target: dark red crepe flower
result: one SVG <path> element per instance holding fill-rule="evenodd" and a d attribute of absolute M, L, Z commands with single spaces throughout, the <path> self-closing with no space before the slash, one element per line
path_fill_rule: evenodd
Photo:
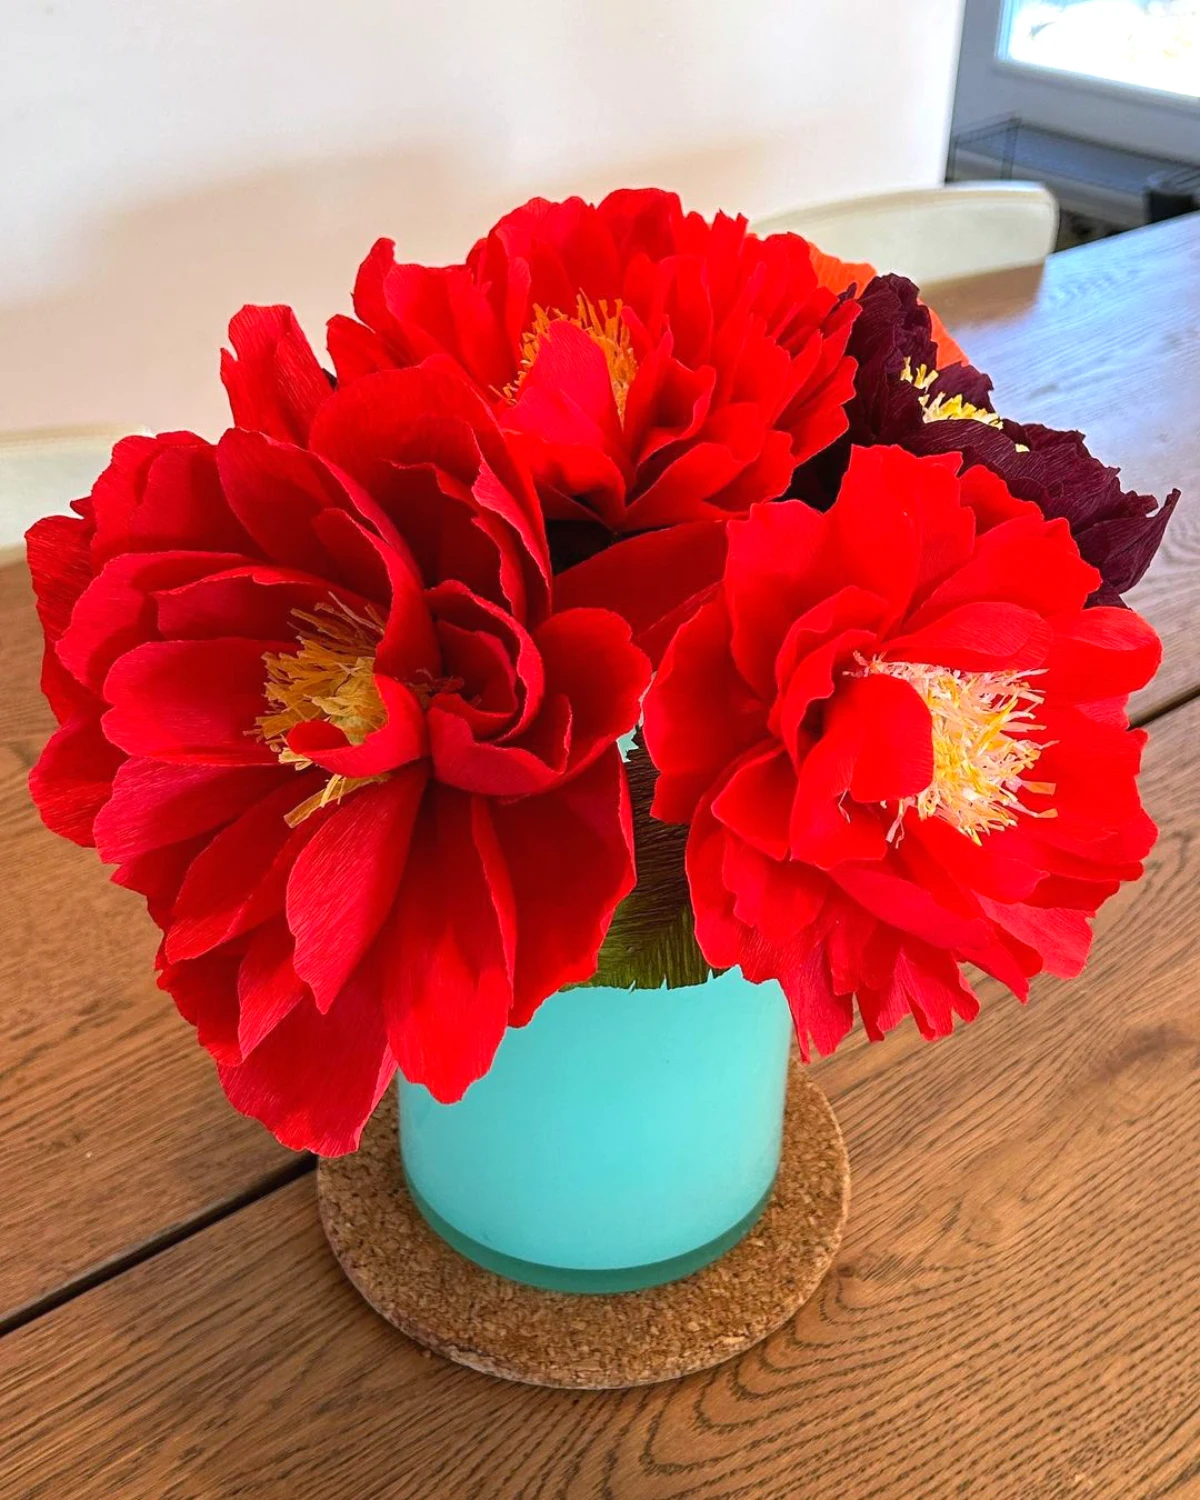
<path fill-rule="evenodd" d="M 810 256 L 819 284 L 838 293 L 849 293 L 860 298 L 864 290 L 879 276 L 875 267 L 868 263 L 845 262 L 810 244 Z M 960 345 L 951 336 L 934 308 L 922 303 L 928 316 L 930 333 L 936 347 L 936 364 L 939 368 L 966 362 L 966 356 Z"/>
<path fill-rule="evenodd" d="M 334 1154 L 350 1149 L 396 1067 L 450 1101 L 486 1070 L 507 1024 L 524 1022 L 547 994 L 590 975 L 614 907 L 634 883 L 628 799 L 616 738 L 634 724 L 650 669 L 619 616 L 594 609 L 552 612 L 542 516 L 525 468 L 480 398 L 457 376 L 429 369 L 383 371 L 334 394 L 285 309 L 248 309 L 233 323 L 226 377 L 236 414 L 266 431 L 230 430 L 215 446 L 187 433 L 124 440 L 76 517 L 50 517 L 31 528 L 28 550 L 47 640 L 44 686 L 61 724 L 31 776 L 32 790 L 47 824 L 118 866 L 114 879 L 143 893 L 163 933 L 160 979 L 216 1060 L 229 1098 L 288 1144 Z"/>
<path fill-rule="evenodd" d="M 942 1035 L 979 1007 L 959 968 L 971 961 L 1026 997 L 1029 977 L 1042 969 L 1068 977 L 1081 969 L 1090 943 L 1089 919 L 1122 882 L 1137 877 L 1156 830 L 1139 804 L 1135 778 L 1145 733 L 1128 730 L 1125 698 L 1149 679 L 1161 654 L 1153 630 L 1129 609 L 1083 608 L 1098 579 L 1072 541 L 1065 520 L 1048 521 L 981 467 L 959 474 L 957 457 L 920 458 L 885 446 L 854 450 L 839 497 L 825 514 L 796 501 L 760 505 L 729 529 L 728 559 L 720 589 L 675 636 L 644 706 L 646 741 L 660 773 L 653 811 L 666 821 L 689 822 L 687 866 L 699 945 L 714 966 L 740 965 L 751 980 L 779 979 L 790 999 L 802 1048 L 830 1052 L 851 1027 L 855 998 L 868 1034 L 876 1039 L 911 1011 L 926 1036 Z"/>
<path fill-rule="evenodd" d="M 677 196 L 654 189 L 613 192 L 598 205 L 535 199 L 503 218 L 460 265 L 438 268 L 396 263 L 391 241 L 379 241 L 359 271 L 354 300 L 359 321 L 334 318 L 328 344 L 342 383 L 379 368 L 446 359 L 465 372 L 528 452 L 545 509 L 556 573 L 625 537 L 672 527 L 672 535 L 629 546 L 596 564 L 563 595 L 571 601 L 620 593 L 639 627 L 674 604 L 698 580 L 709 584 L 719 571 L 722 539 L 714 524 L 785 491 L 797 465 L 826 447 L 845 430 L 844 404 L 852 393 L 853 365 L 844 352 L 857 306 L 817 282 L 807 243 L 795 235 L 753 236 L 744 219 L 684 213 Z"/>
<path fill-rule="evenodd" d="M 792 493 L 818 504 L 828 503 L 837 489 L 853 444 L 895 443 L 916 454 L 961 452 L 965 465 L 982 465 L 1001 477 L 1012 494 L 1035 503 L 1047 518 L 1065 518 L 1083 557 L 1101 573 L 1093 603 L 1114 604 L 1142 577 L 1157 550 L 1180 493 L 1176 490 L 1160 505 L 1154 497 L 1122 490 L 1118 472 L 1091 456 L 1080 433 L 1002 419 L 992 408 L 990 379 L 963 360 L 948 365 L 915 286 L 900 276 L 881 276 L 870 282 L 860 295 L 861 311 L 852 331 L 849 350 L 857 362 L 854 398 L 848 406 L 849 430 L 842 440 L 814 459 L 796 479 Z"/>

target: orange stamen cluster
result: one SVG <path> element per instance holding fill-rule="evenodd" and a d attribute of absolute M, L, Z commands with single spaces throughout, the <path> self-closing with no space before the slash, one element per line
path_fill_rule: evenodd
<path fill-rule="evenodd" d="M 286 736 L 299 724 L 320 719 L 342 730 L 350 744 L 358 745 L 386 721 L 386 709 L 374 681 L 375 653 L 383 633 L 383 619 L 372 606 L 363 616 L 335 597 L 330 603 L 318 603 L 312 612 L 296 610 L 298 649 L 294 652 L 264 654 L 267 677 L 264 694 L 272 710 L 256 719 L 256 733 L 275 751 L 281 763 L 305 769 L 313 763 L 290 748 Z M 295 826 L 327 803 L 338 801 L 358 787 L 382 778 L 331 775 L 322 790 L 286 815 L 289 826 Z"/>
<path fill-rule="evenodd" d="M 503 393 L 509 401 L 514 401 L 529 370 L 536 359 L 541 340 L 555 322 L 564 321 L 578 327 L 594 342 L 604 355 L 619 416 L 624 420 L 628 392 L 638 369 L 629 328 L 621 316 L 622 303 L 618 300 L 610 308 L 606 299 L 595 303 L 581 292 L 577 297 L 575 313 L 568 315 L 560 310 L 534 305 L 531 328 L 523 335 L 517 375 Z"/>

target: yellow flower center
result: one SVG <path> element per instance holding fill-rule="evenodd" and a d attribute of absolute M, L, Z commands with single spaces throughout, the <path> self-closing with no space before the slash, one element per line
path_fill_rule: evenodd
<path fill-rule="evenodd" d="M 1051 796 L 1055 785 L 1026 779 L 1047 745 L 1029 737 L 1044 727 L 1036 722 L 1036 712 L 1044 697 L 1016 672 L 965 672 L 922 663 L 884 661 L 877 658 L 865 665 L 866 674 L 883 673 L 912 684 L 931 713 L 934 766 L 933 780 L 921 793 L 900 800 L 889 838 L 895 839 L 905 814 L 912 807 L 920 818 L 940 817 L 978 844 L 982 835 L 1015 824 L 1019 813 L 1040 817 L 1056 817 L 1054 808 L 1034 812 L 1021 802 L 1022 791 Z"/>
<path fill-rule="evenodd" d="M 294 652 L 264 654 L 267 677 L 264 692 L 271 709 L 256 720 L 257 733 L 276 753 L 280 762 L 304 769 L 313 763 L 290 748 L 286 737 L 298 724 L 322 719 L 343 731 L 350 744 L 359 745 L 386 721 L 386 709 L 374 681 L 375 653 L 383 633 L 383 619 L 372 607 L 362 616 L 336 598 L 329 603 L 318 603 L 312 612 L 296 610 L 298 649 Z M 322 790 L 290 812 L 285 821 L 293 827 L 324 806 L 381 777 L 356 778 L 332 774 Z"/>
<path fill-rule="evenodd" d="M 968 403 L 960 394 L 929 396 L 929 387 L 939 378 L 939 371 L 920 364 L 914 369 L 906 357 L 900 378 L 914 386 L 918 392 L 925 422 L 944 420 L 971 420 L 996 428 L 1002 428 L 1002 419 L 996 412 Z"/>
<path fill-rule="evenodd" d="M 610 309 L 606 300 L 595 303 L 581 293 L 577 296 L 575 313 L 570 315 L 556 309 L 548 310 L 539 305 L 534 305 L 532 326 L 523 336 L 517 375 L 503 393 L 510 402 L 515 401 L 526 376 L 537 356 L 541 340 L 555 322 L 565 321 L 581 329 L 598 346 L 605 358 L 618 413 L 623 423 L 628 392 L 638 369 L 629 329 L 621 318 L 622 303 L 618 299 Z"/>

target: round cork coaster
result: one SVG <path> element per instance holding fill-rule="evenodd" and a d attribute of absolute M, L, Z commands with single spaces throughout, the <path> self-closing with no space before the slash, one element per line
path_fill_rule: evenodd
<path fill-rule="evenodd" d="M 757 1343 L 789 1320 L 814 1292 L 837 1252 L 848 1209 L 850 1162 L 830 1105 L 793 1054 L 780 1169 L 769 1205 L 749 1235 L 716 1262 L 680 1281 L 636 1292 L 601 1295 L 545 1291 L 509 1281 L 464 1259 L 425 1224 L 405 1189 L 398 1150 L 395 1091 L 389 1090 L 365 1130 L 357 1153 L 319 1162 L 317 1188 L 322 1223 L 333 1250 L 349 1279 L 377 1312 L 407 1335 L 447 1358 L 488 1374 L 533 1384 L 568 1388 L 611 1389 L 669 1380 L 719 1364 Z"/>

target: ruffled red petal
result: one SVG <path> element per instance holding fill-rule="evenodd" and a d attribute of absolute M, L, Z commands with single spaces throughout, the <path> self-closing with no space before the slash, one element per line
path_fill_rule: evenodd
<path fill-rule="evenodd" d="M 228 332 L 233 352 L 222 351 L 221 372 L 236 425 L 297 443 L 305 442 L 314 415 L 331 393 L 331 382 L 322 370 L 291 309 L 284 306 L 245 307 L 231 320 Z"/>

